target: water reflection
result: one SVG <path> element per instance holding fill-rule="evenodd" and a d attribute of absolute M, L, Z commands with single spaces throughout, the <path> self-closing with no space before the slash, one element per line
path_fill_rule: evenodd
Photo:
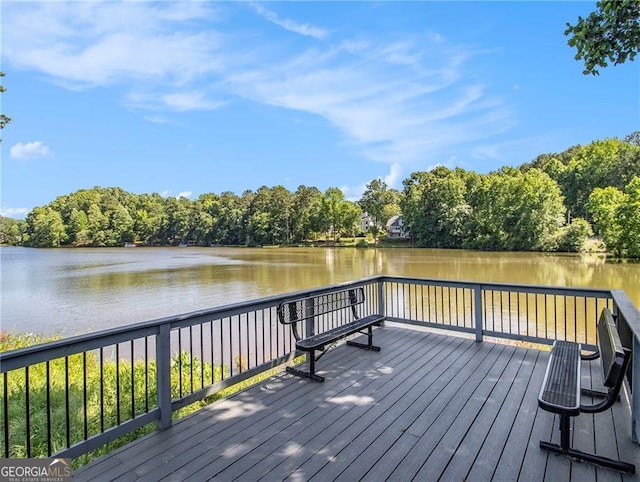
<path fill-rule="evenodd" d="M 3 330 L 27 331 L 68 335 L 136 322 L 292 291 L 327 285 L 380 274 L 458 280 L 622 289 L 640 307 L 640 263 L 608 263 L 603 256 L 585 255 L 580 256 L 531 253 L 492 253 L 452 250 L 422 249 L 280 248 L 273 249 L 221 248 L 166 248 L 41 250 L 3 247 L 1 251 L 1 326 Z"/>

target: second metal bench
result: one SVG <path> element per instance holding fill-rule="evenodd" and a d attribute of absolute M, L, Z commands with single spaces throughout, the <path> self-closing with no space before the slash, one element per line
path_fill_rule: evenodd
<path fill-rule="evenodd" d="M 588 355 L 581 355 L 581 344 L 556 340 L 553 345 L 541 390 L 538 399 L 539 407 L 560 416 L 561 445 L 540 440 L 541 448 L 573 458 L 629 473 L 635 473 L 635 465 L 570 448 L 570 419 L 582 413 L 597 413 L 608 409 L 618 400 L 620 391 L 631 356 L 631 352 L 622 346 L 611 312 L 606 307 L 602 312 L 597 328 L 598 338 L 598 352 Z M 603 372 L 604 386 L 609 389 L 604 393 L 580 388 L 581 360 L 592 360 L 600 357 Z M 602 398 L 598 403 L 587 405 L 581 403 L 581 394 Z"/>

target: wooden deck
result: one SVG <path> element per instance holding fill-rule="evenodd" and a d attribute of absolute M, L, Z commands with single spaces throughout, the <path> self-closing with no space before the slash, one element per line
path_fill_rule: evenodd
<path fill-rule="evenodd" d="M 74 474 L 75 480 L 168 480 L 319 481 L 340 480 L 443 481 L 527 480 L 572 481 L 639 480 L 638 476 L 623 476 L 616 472 L 549 454 L 539 448 L 538 441 L 560 438 L 553 414 L 537 409 L 537 399 L 549 352 L 448 336 L 389 324 L 375 331 L 374 341 L 383 348 L 379 354 L 341 345 L 324 356 L 318 364 L 319 372 L 328 378 L 322 385 L 281 373 L 263 383 L 212 405 L 175 423 L 170 429 L 149 435 L 98 460 Z M 575 419 L 573 447 L 640 464 L 640 447 L 631 443 L 629 415 L 624 397 L 613 409 L 596 415 L 583 414 Z M 596 370 L 583 369 L 584 384 Z"/>

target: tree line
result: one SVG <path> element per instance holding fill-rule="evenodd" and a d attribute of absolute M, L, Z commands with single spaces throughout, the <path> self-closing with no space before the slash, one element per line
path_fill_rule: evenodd
<path fill-rule="evenodd" d="M 231 192 L 201 194 L 197 199 L 164 197 L 157 193 L 136 195 L 117 187 L 84 189 L 57 198 L 46 206 L 33 208 L 24 222 L 2 218 L 0 237 L 4 243 L 38 247 L 81 246 L 121 246 L 126 243 L 157 245 L 292 245 L 324 239 L 338 240 L 342 236 L 363 235 L 362 218 L 365 212 L 370 220 L 367 230 L 374 239 L 383 234 L 386 221 L 392 216 L 401 214 L 415 246 L 488 250 L 581 251 L 587 239 L 595 233 L 601 237 L 609 251 L 619 256 L 640 257 L 640 133 L 634 133 L 623 139 L 608 139 L 570 148 L 558 154 L 544 154 L 518 168 L 508 167 L 484 175 L 458 168 L 438 167 L 428 172 L 415 172 L 403 181 L 403 191 L 391 189 L 380 179 L 371 180 L 359 201 L 348 200 L 339 188 L 333 187 L 323 192 L 316 187 L 300 186 L 293 193 L 283 186 L 263 187 L 237 195 Z"/>

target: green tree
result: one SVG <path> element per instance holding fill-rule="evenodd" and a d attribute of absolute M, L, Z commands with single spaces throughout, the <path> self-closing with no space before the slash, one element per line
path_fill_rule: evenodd
<path fill-rule="evenodd" d="M 613 187 L 595 189 L 589 199 L 589 207 L 592 212 L 598 230 L 609 251 L 615 255 L 633 258 L 640 258 L 640 176 L 633 178 L 623 191 Z"/>
<path fill-rule="evenodd" d="M 109 225 L 111 235 L 111 239 L 108 241 L 109 246 L 120 246 L 125 243 L 135 241 L 135 235 L 133 229 L 134 225 L 134 221 L 129 212 L 122 204 L 117 204 L 110 214 Z"/>
<path fill-rule="evenodd" d="M 234 245 L 243 244 L 246 240 L 244 225 L 245 225 L 245 215 L 247 208 L 242 199 L 232 192 L 226 191 L 220 194 L 220 213 L 214 225 L 214 241 L 221 244 L 227 244 Z"/>
<path fill-rule="evenodd" d="M 137 206 L 133 214 L 134 226 L 136 241 L 140 241 L 148 245 L 152 245 L 162 243 L 161 239 L 163 227 L 167 221 L 167 216 L 165 210 L 165 201 L 163 197 L 157 193 L 150 194 L 143 194 L 138 197 Z"/>
<path fill-rule="evenodd" d="M 597 229 L 598 234 L 600 235 L 610 251 L 616 254 L 622 254 L 622 246 L 621 242 L 622 226 L 620 222 L 619 215 L 620 208 L 625 203 L 624 193 L 615 187 L 610 186 L 605 188 L 596 188 L 590 196 L 588 205 Z"/>
<path fill-rule="evenodd" d="M 640 258 L 640 176 L 634 178 L 626 187 L 624 193 L 625 194 L 624 203 L 620 208 L 619 214 L 622 227 L 621 232 L 621 243 L 624 248 L 624 254 L 629 257 L 634 258 Z"/>
<path fill-rule="evenodd" d="M 272 238 L 272 244 L 289 244 L 291 239 L 291 214 L 293 199 L 292 193 L 283 186 L 279 185 L 272 188 L 270 194 L 271 197 L 269 206 L 270 224 L 270 231 Z"/>
<path fill-rule="evenodd" d="M 351 236 L 355 239 L 356 235 L 360 228 L 360 221 L 362 214 L 362 210 L 359 204 L 347 200 L 343 205 L 342 208 L 343 228 L 346 234 Z"/>
<path fill-rule="evenodd" d="M 465 197 L 467 192 L 466 188 L 465 171 L 461 169 L 453 171 L 441 166 L 427 173 L 413 173 L 409 179 L 404 181 L 404 201 L 402 205 L 403 219 L 419 246 L 430 247 L 448 248 L 461 247 L 466 237 L 466 231 L 470 209 Z"/>
<path fill-rule="evenodd" d="M 539 168 L 545 172 L 560 185 L 565 201 L 570 216 L 579 216 L 591 221 L 591 216 L 587 208 L 587 203 L 590 195 L 595 188 L 602 188 L 613 186 L 621 190 L 630 182 L 633 177 L 640 175 L 640 146 L 628 141 L 633 139 L 633 135 L 629 135 L 628 140 L 622 141 L 615 139 L 596 140 L 585 146 L 574 146 L 561 153 L 538 156 L 531 164 L 524 165 L 520 168 L 524 173 L 533 168 Z"/>
<path fill-rule="evenodd" d="M 313 220 L 314 212 L 318 212 L 321 204 L 322 194 L 316 187 L 308 187 L 301 184 L 293 195 L 291 219 L 291 229 L 293 241 L 300 242 L 308 239 L 312 237 L 313 230 Z"/>
<path fill-rule="evenodd" d="M 322 205 L 324 230 L 327 236 L 332 233 L 335 242 L 337 241 L 342 231 L 345 227 L 345 205 L 346 201 L 342 190 L 336 187 L 331 187 L 326 190 L 323 196 Z"/>
<path fill-rule="evenodd" d="M 108 217 L 103 214 L 98 204 L 93 203 L 89 208 L 87 214 L 87 218 L 89 237 L 93 246 L 106 246 L 107 236 L 106 231 L 108 228 Z"/>
<path fill-rule="evenodd" d="M 18 245 L 22 242 L 26 227 L 26 222 L 21 220 L 12 219 L 4 216 L 0 216 L 0 244 Z"/>
<path fill-rule="evenodd" d="M 4 129 L 7 124 L 11 121 L 11 118 L 2 113 L 1 115 L 0 113 L 0 129 Z M 2 85 L 0 83 L 0 94 L 6 92 L 6 88 Z M 5 73 L 4 72 L 0 72 L 0 79 L 4 77 Z M 2 138 L 0 136 L 0 143 L 2 142 Z"/>
<path fill-rule="evenodd" d="M 640 146 L 640 131 L 635 131 L 631 133 L 627 135 L 626 135 L 623 141 L 631 144 L 636 146 Z"/>
<path fill-rule="evenodd" d="M 26 234 L 28 245 L 34 247 L 59 247 L 64 244 L 67 239 L 66 231 L 60 213 L 47 206 L 34 208 L 27 216 L 26 221 L 27 225 Z"/>
<path fill-rule="evenodd" d="M 190 200 L 183 197 L 178 198 L 172 197 L 168 197 L 165 202 L 166 221 L 163 227 L 163 237 L 166 244 L 173 245 L 178 245 L 182 243 L 186 243 L 191 240 L 192 224 L 192 204 Z"/>
<path fill-rule="evenodd" d="M 504 218 L 507 214 L 508 204 L 508 194 L 507 181 L 505 177 L 497 173 L 492 173 L 484 176 L 480 176 L 471 183 L 467 197 L 471 207 L 468 225 L 469 232 L 473 234 L 465 239 L 463 246 L 470 249 L 495 250 L 505 249 L 506 241 L 508 234 L 505 230 Z"/>
<path fill-rule="evenodd" d="M 504 229 L 509 235 L 506 248 L 512 250 L 523 250 L 550 251 L 555 249 L 554 241 L 557 237 L 557 233 L 563 223 L 565 212 L 562 194 L 558 185 L 545 173 L 537 169 L 532 169 L 523 175 L 517 174 L 509 179 L 509 186 L 511 190 L 506 197 L 507 201 Z"/>
<path fill-rule="evenodd" d="M 89 233 L 89 224 L 87 214 L 83 211 L 76 208 L 73 208 L 69 217 L 67 232 L 70 239 L 74 246 L 78 246 L 89 245 L 91 241 Z"/>
<path fill-rule="evenodd" d="M 378 238 L 381 229 L 389 218 L 385 218 L 387 205 L 391 203 L 392 197 L 388 190 L 386 183 L 380 179 L 374 179 L 367 185 L 363 194 L 359 202 L 362 211 L 370 216 L 373 222 L 370 231 L 374 238 L 374 243 L 377 244 Z"/>
<path fill-rule="evenodd" d="M 531 168 L 524 172 L 511 168 L 504 168 L 499 171 L 483 176 L 467 175 L 468 196 L 470 214 L 463 246 L 468 248 L 498 250 L 523 250 L 550 251 L 557 247 L 559 232 L 563 223 L 565 210 L 562 195 L 557 183 L 541 170 L 536 168 Z"/>
<path fill-rule="evenodd" d="M 384 208 L 383 217 L 385 224 L 391 217 L 402 214 L 400 203 L 401 203 L 402 195 L 398 190 L 394 189 L 388 189 L 387 194 L 387 203 Z"/>
<path fill-rule="evenodd" d="M 268 213 L 263 211 L 257 211 L 249 215 L 247 223 L 247 227 L 246 231 L 247 235 L 247 245 L 252 246 L 267 244 L 270 242 L 270 233 L 269 229 L 270 223 Z"/>
<path fill-rule="evenodd" d="M 214 227 L 217 222 L 221 212 L 221 204 L 219 196 L 212 193 L 200 195 L 198 199 L 194 202 L 193 209 L 194 213 L 192 238 L 195 243 L 201 246 L 207 246 L 213 243 L 217 236 Z"/>
<path fill-rule="evenodd" d="M 568 24 L 564 34 L 569 37 L 568 44 L 577 50 L 575 60 L 584 60 L 585 68 L 583 74 L 599 75 L 598 67 L 607 67 L 609 61 L 615 65 L 623 63 L 627 60 L 633 61 L 640 47 L 640 2 L 636 0 L 603 0 L 596 3 L 597 11 L 593 12 L 586 18 L 579 17 L 575 25 Z"/>
<path fill-rule="evenodd" d="M 587 221 L 582 218 L 574 218 L 569 225 L 563 228 L 562 229 L 559 234 L 558 247 L 558 251 L 567 252 L 583 252 L 587 239 L 594 234 L 591 226 Z"/>

